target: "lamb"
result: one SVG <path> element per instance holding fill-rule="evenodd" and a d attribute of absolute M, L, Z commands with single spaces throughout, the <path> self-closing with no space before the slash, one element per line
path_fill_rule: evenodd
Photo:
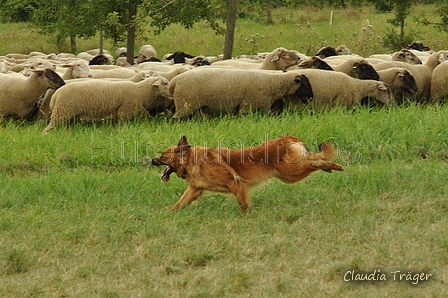
<path fill-rule="evenodd" d="M 406 49 L 402 49 L 401 51 L 395 52 L 396 53 L 392 54 L 391 61 L 397 61 L 406 62 L 412 64 L 422 64 L 422 62 L 417 55 Z"/>
<path fill-rule="evenodd" d="M 379 79 L 389 85 L 397 103 L 401 103 L 403 101 L 403 97 L 411 97 L 415 95 L 418 91 L 418 87 L 413 76 L 407 69 L 403 68 L 390 68 L 384 70 L 378 71 Z"/>
<path fill-rule="evenodd" d="M 183 118 L 191 115 L 201 108 L 205 107 L 207 112 L 215 113 L 224 112 L 233 112 L 239 109 L 240 113 L 246 113 L 252 110 L 269 110 L 274 102 L 278 99 L 294 94 L 300 88 L 303 76 L 299 74 L 294 74 L 291 72 L 275 72 L 246 69 L 206 68 L 199 68 L 194 70 L 188 71 L 173 78 L 170 83 L 170 92 L 173 96 L 176 111 L 172 118 Z"/>
<path fill-rule="evenodd" d="M 114 120 L 121 120 L 126 121 L 132 119 L 135 115 L 139 116 L 144 115 L 147 111 L 159 105 L 158 101 L 165 98 L 171 98 L 168 91 L 169 81 L 161 77 L 151 77 L 137 83 L 126 81 L 101 81 L 100 83 L 96 80 L 78 82 L 69 84 L 57 90 L 52 97 L 50 104 L 50 109 L 52 110 L 50 122 L 43 133 L 47 134 L 56 127 L 76 118 L 83 118 L 89 120 L 95 120 L 110 117 Z"/>
<path fill-rule="evenodd" d="M 234 59 L 214 62 L 212 65 L 220 65 L 236 67 L 249 67 L 262 69 L 267 70 L 279 70 L 286 71 L 290 67 L 297 64 L 299 61 L 299 57 L 294 51 L 290 51 L 282 47 L 281 47 L 274 50 L 268 54 L 261 64 L 255 63 L 245 63 L 239 62 Z"/>
<path fill-rule="evenodd" d="M 21 76 L 18 75 L 14 76 L 7 74 L 0 74 L 0 118 L 8 116 L 23 118 L 29 114 L 35 106 L 41 94 L 45 92 L 49 88 L 56 89 L 64 85 L 64 82 L 59 75 L 50 69 L 33 71 L 29 77 Z"/>
<path fill-rule="evenodd" d="M 92 78 L 93 76 L 88 64 L 85 60 L 80 59 L 63 65 L 64 68 L 67 68 L 62 77 L 63 80 L 67 80 L 79 78 Z"/>
<path fill-rule="evenodd" d="M 295 70 L 287 72 L 298 75 L 302 74 L 307 77 L 313 89 L 314 98 L 312 100 L 310 104 L 315 106 L 317 109 L 318 107 L 339 106 L 350 107 L 360 103 L 363 98 L 367 97 L 371 97 L 384 104 L 389 105 L 394 103 L 394 97 L 389 87 L 384 82 L 373 80 L 362 80 L 356 79 L 344 73 L 335 71 L 328 71 L 316 69 L 305 69 L 301 70 Z"/>
<path fill-rule="evenodd" d="M 430 101 L 433 103 L 438 103 L 442 100 L 448 96 L 448 61 L 444 61 L 433 70 L 431 81 L 431 96 Z"/>
<path fill-rule="evenodd" d="M 415 80 L 418 87 L 418 91 L 416 95 L 420 102 L 426 102 L 430 100 L 431 81 L 432 73 L 435 67 L 444 61 L 448 60 L 448 51 L 440 51 L 431 55 L 425 64 L 419 65 L 413 65 L 408 63 L 402 62 L 392 61 L 379 63 L 373 66 L 377 71 L 382 70 L 393 67 L 402 67 L 408 69 L 412 74 Z"/>
<path fill-rule="evenodd" d="M 364 79 L 379 80 L 379 75 L 375 70 L 365 59 L 361 58 L 350 58 L 339 64 L 335 65 L 329 64 L 335 72 L 336 71 L 342 72 L 352 77 L 360 79 Z"/>
<path fill-rule="evenodd" d="M 152 57 L 157 57 L 157 53 L 153 46 L 151 45 L 144 45 L 140 48 L 138 56 L 136 58 L 136 62 L 139 63 L 143 62 Z"/>

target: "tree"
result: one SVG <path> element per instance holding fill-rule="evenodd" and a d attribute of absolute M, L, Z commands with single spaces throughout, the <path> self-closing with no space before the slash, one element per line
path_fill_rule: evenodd
<path fill-rule="evenodd" d="M 224 47 L 224 55 L 223 59 L 228 59 L 232 58 L 234 39 L 234 33 L 236 25 L 236 20 L 238 8 L 238 0 L 229 0 L 227 13 L 226 30 L 225 40 Z"/>
<path fill-rule="evenodd" d="M 437 5 L 438 9 L 438 13 L 441 20 L 434 22 L 429 21 L 429 20 L 426 15 L 422 13 L 420 17 L 418 17 L 418 19 L 424 26 L 433 25 L 437 30 L 448 32 L 448 3 L 442 1 Z"/>

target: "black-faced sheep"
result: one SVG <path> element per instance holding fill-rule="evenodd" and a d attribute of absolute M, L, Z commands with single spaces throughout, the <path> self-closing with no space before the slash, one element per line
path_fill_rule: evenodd
<path fill-rule="evenodd" d="M 294 70 L 287 73 L 306 75 L 313 89 L 314 96 L 310 104 L 317 108 L 339 106 L 350 107 L 361 102 L 362 98 L 369 97 L 375 99 L 380 102 L 388 105 L 394 103 L 394 97 L 389 87 L 384 82 L 372 80 L 361 80 L 351 77 L 344 73 L 335 71 L 328 71 L 316 69 L 305 69 L 301 70 Z"/>
<path fill-rule="evenodd" d="M 431 103 L 437 103 L 444 99 L 448 97 L 448 60 L 439 65 L 435 68 L 432 74 L 431 83 Z"/>
<path fill-rule="evenodd" d="M 166 60 L 173 60 L 174 62 L 174 64 L 181 63 L 186 63 L 186 59 L 184 58 L 189 58 L 191 59 L 196 57 L 181 51 L 177 51 L 172 54 L 166 57 Z"/>
<path fill-rule="evenodd" d="M 64 85 L 64 82 L 59 75 L 50 69 L 33 71 L 29 77 L 17 75 L 13 76 L 8 74 L 0 74 L 0 118 L 7 116 L 22 118 L 28 115 L 35 106 L 41 95 L 49 88 L 56 89 Z"/>
<path fill-rule="evenodd" d="M 325 59 L 326 57 L 335 56 L 337 55 L 336 49 L 330 46 L 326 46 L 326 47 L 321 48 L 315 56 L 317 56 L 321 58 L 321 59 Z"/>
<path fill-rule="evenodd" d="M 112 58 L 105 55 L 105 54 L 102 54 L 95 56 L 89 61 L 89 65 L 111 65 L 113 64 L 113 60 Z"/>
<path fill-rule="evenodd" d="M 418 87 L 418 91 L 416 95 L 420 102 L 426 102 L 430 100 L 431 82 L 432 73 L 436 66 L 444 61 L 448 60 L 448 51 L 439 51 L 439 52 L 432 54 L 428 59 L 425 64 L 419 65 L 415 65 L 403 62 L 391 61 L 379 63 L 373 66 L 377 71 L 382 70 L 393 67 L 402 67 L 407 69 L 410 71 L 414 78 Z"/>
<path fill-rule="evenodd" d="M 205 108 L 207 112 L 215 113 L 226 112 L 235 112 L 239 110 L 242 113 L 246 113 L 252 110 L 269 110 L 274 102 L 278 99 L 294 94 L 300 88 L 303 76 L 289 72 L 275 72 L 245 69 L 207 68 L 203 69 L 199 68 L 194 70 L 188 71 L 173 78 L 170 84 L 170 92 L 173 96 L 176 111 L 172 118 L 183 118 L 191 115 L 201 108 Z"/>
<path fill-rule="evenodd" d="M 379 80 L 379 76 L 375 69 L 366 61 L 362 58 L 350 58 L 339 64 L 335 65 L 329 64 L 335 72 L 336 71 L 342 72 L 350 76 L 355 78 L 362 79 Z"/>
<path fill-rule="evenodd" d="M 311 56 L 313 57 L 308 57 L 303 60 L 295 67 L 294 66 L 289 69 L 293 69 L 296 68 L 299 69 L 317 69 L 328 70 L 332 71 L 333 69 L 329 64 L 322 59 L 316 56 Z"/>
<path fill-rule="evenodd" d="M 402 103 L 404 98 L 409 98 L 415 95 L 418 91 L 418 87 L 413 76 L 407 69 L 403 68 L 391 68 L 379 71 L 378 72 L 379 76 L 381 81 L 382 81 L 389 85 L 397 103 Z"/>
<path fill-rule="evenodd" d="M 420 51 L 428 51 L 432 50 L 428 47 L 423 45 L 423 43 L 419 41 L 415 41 L 417 42 L 414 42 L 410 45 L 408 45 L 404 48 L 408 49 L 412 49 Z"/>
<path fill-rule="evenodd" d="M 52 112 L 50 122 L 45 131 L 46 134 L 56 127 L 76 118 L 82 118 L 86 120 L 93 121 L 108 118 L 125 121 L 144 114 L 149 110 L 157 106 L 158 102 L 171 97 L 168 91 L 169 81 L 162 77 L 158 76 L 156 77 L 150 77 L 138 83 L 126 81 L 116 81 L 92 80 L 79 82 L 68 84 L 62 88 L 58 89 L 51 98 L 50 107 Z"/>

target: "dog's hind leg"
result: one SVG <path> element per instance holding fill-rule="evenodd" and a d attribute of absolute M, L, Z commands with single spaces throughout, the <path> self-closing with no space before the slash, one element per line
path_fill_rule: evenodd
<path fill-rule="evenodd" d="M 241 213 L 245 213 L 246 212 L 248 207 L 250 207 L 249 195 L 247 187 L 244 182 L 240 181 L 239 182 L 235 181 L 230 182 L 227 186 L 229 189 L 235 196 L 237 200 L 241 207 Z"/>
<path fill-rule="evenodd" d="M 198 199 L 203 193 L 203 190 L 189 185 L 187 189 L 185 191 L 180 199 L 169 211 L 175 211 L 185 206 L 190 204 L 194 201 Z"/>

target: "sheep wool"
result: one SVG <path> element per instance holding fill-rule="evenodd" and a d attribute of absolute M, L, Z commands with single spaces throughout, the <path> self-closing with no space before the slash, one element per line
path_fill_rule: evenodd
<path fill-rule="evenodd" d="M 57 90 L 53 95 L 50 102 L 51 116 L 50 122 L 44 132 L 47 133 L 56 127 L 76 118 L 80 118 L 93 121 L 108 118 L 126 121 L 131 119 L 136 115 L 143 115 L 150 109 L 156 106 L 158 102 L 171 97 L 168 92 L 169 80 L 159 76 L 157 77 L 150 77 L 140 82 L 136 83 L 129 81 L 86 80 L 69 84 Z"/>
<path fill-rule="evenodd" d="M 234 112 L 238 110 L 243 113 L 253 110 L 266 110 L 270 109 L 274 101 L 289 95 L 292 95 L 300 88 L 302 79 L 300 75 L 287 72 L 266 71 L 249 69 L 203 68 L 202 67 L 194 70 L 188 71 L 173 78 L 170 83 L 170 92 L 173 96 L 176 111 L 172 118 L 181 118 L 189 116 L 199 109 L 205 107 L 208 112 L 216 113 L 223 112 Z"/>
<path fill-rule="evenodd" d="M 36 70 L 32 71 L 29 77 L 18 75 L 13 76 L 8 74 L 0 74 L 0 118 L 7 116 L 22 118 L 26 116 L 33 108 L 39 99 L 40 96 L 49 88 L 57 89 L 65 84 L 59 75 L 49 68 L 44 70 Z"/>
<path fill-rule="evenodd" d="M 431 103 L 437 103 L 444 99 L 444 98 L 448 97 L 448 61 L 443 62 L 435 68 L 432 74 L 431 83 Z"/>
<path fill-rule="evenodd" d="M 362 99 L 366 97 L 370 97 L 388 105 L 394 103 L 394 97 L 389 87 L 383 81 L 369 80 L 362 80 L 351 77 L 344 73 L 335 71 L 329 71 L 317 69 L 304 69 L 302 70 L 294 70 L 289 72 L 296 74 L 304 74 L 308 79 L 313 89 L 314 98 L 309 104 L 315 107 L 324 107 L 341 106 L 350 107 L 361 102 Z"/>

